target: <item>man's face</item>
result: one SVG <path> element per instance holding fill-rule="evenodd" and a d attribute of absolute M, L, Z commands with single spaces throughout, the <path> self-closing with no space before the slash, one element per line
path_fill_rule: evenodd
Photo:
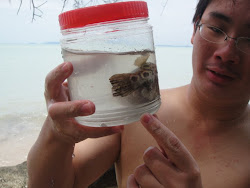
<path fill-rule="evenodd" d="M 245 54 L 238 49 L 235 44 L 235 40 L 231 39 L 220 44 L 212 43 L 207 41 L 200 36 L 199 27 L 192 35 L 193 51 L 193 77 L 192 84 L 194 84 L 195 88 L 209 96 L 225 100 L 249 100 L 250 96 L 250 54 Z M 241 37 L 250 37 L 250 0 L 237 0 L 235 4 L 230 0 L 213 0 L 206 9 L 201 19 L 200 23 L 210 24 L 224 31 L 229 36 L 234 38 Z"/>

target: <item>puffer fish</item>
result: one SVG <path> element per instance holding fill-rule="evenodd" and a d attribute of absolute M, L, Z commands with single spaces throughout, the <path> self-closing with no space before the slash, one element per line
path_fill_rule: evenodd
<path fill-rule="evenodd" d="M 111 84 L 112 84 L 112 88 L 113 96 L 118 96 L 125 97 L 129 95 L 131 95 L 139 97 L 143 97 L 143 98 L 151 101 L 152 100 L 156 98 L 159 94 L 158 75 L 157 71 L 156 64 L 148 62 L 147 61 L 149 57 L 149 54 L 145 55 L 138 57 L 133 64 L 139 67 L 131 73 L 116 74 L 110 77 L 109 79 Z"/>

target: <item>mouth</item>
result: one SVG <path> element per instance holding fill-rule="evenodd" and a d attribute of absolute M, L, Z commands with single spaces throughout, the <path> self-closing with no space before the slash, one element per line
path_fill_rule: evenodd
<path fill-rule="evenodd" d="M 207 73 L 209 80 L 210 80 L 215 83 L 218 84 L 222 85 L 227 84 L 234 80 L 235 78 L 234 76 L 227 72 L 221 71 L 217 71 L 209 69 L 207 69 Z"/>
<path fill-rule="evenodd" d="M 227 79 L 232 79 L 230 80 L 234 79 L 232 76 L 226 75 L 222 73 L 219 73 L 215 71 L 211 70 L 208 70 L 211 72 L 215 75 L 219 77 Z"/>

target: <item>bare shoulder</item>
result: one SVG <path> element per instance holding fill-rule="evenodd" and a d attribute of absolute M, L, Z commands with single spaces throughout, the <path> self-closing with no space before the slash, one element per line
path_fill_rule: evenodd
<path fill-rule="evenodd" d="M 178 126 L 184 124 L 188 118 L 190 116 L 188 111 L 187 110 L 185 98 L 187 91 L 188 85 L 184 86 L 178 87 L 177 88 L 161 90 L 161 102 L 162 100 L 161 106 L 157 113 L 157 117 L 158 116 L 160 121 L 172 131 L 176 134 L 176 129 L 178 129 L 182 127 L 183 126 Z"/>
<path fill-rule="evenodd" d="M 161 90 L 161 97 L 162 103 L 160 111 L 174 112 L 177 110 L 183 109 L 184 101 L 184 100 L 188 86 L 187 84 L 186 86 L 176 87 L 178 88 L 167 89 Z"/>
<path fill-rule="evenodd" d="M 161 97 L 164 103 L 165 102 L 175 102 L 181 99 L 185 94 L 188 87 L 188 85 L 184 85 L 186 86 L 176 87 L 178 88 L 165 89 L 161 90 Z M 169 100 L 166 99 L 171 99 Z"/>

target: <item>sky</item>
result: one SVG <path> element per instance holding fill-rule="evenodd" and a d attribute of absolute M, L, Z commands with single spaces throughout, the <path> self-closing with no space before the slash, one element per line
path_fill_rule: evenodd
<path fill-rule="evenodd" d="M 59 42 L 61 35 L 58 20 L 58 15 L 61 13 L 63 5 L 63 0 L 49 0 L 39 8 L 43 13 L 41 18 L 36 16 L 36 20 L 32 22 L 32 9 L 30 9 L 30 0 L 24 0 L 17 16 L 20 0 L 0 0 L 0 43 L 36 43 Z M 147 0 L 149 11 L 149 22 L 153 27 L 154 40 L 156 45 L 190 46 L 191 46 L 190 40 L 193 31 L 192 18 L 194 14 L 197 0 Z M 69 0 L 64 10 L 65 11 L 73 9 L 73 0 Z M 47 0 L 35 0 L 38 6 Z M 86 0 L 87 3 L 90 0 Z"/>

